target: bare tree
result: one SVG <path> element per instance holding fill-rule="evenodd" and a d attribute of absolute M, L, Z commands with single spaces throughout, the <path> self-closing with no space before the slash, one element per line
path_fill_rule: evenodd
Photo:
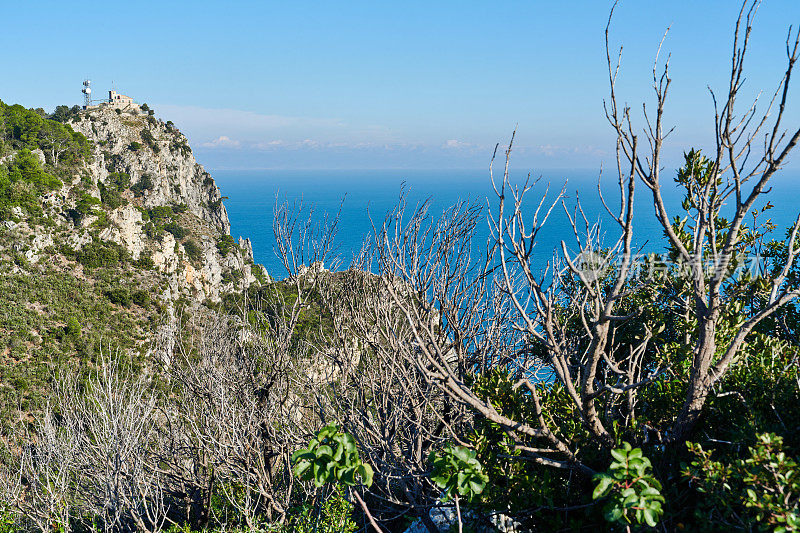
<path fill-rule="evenodd" d="M 607 53 L 611 93 L 607 116 L 617 135 L 618 161 L 630 168 L 630 181 L 638 176 L 651 193 L 657 219 L 681 261 L 691 269 L 693 315 L 697 320 L 694 351 L 686 399 L 674 425 L 668 432 L 667 439 L 681 442 L 691 432 L 701 414 L 708 395 L 734 362 L 747 337 L 757 324 L 800 294 L 800 290 L 786 279 L 798 252 L 797 236 L 800 216 L 790 230 L 787 245 L 788 253 L 782 265 L 764 277 L 770 289 L 764 306 L 746 310 L 745 320 L 730 339 L 720 339 L 719 330 L 726 299 L 724 294 L 731 267 L 740 253 L 748 248 L 747 219 L 759 200 L 768 192 L 770 181 L 783 166 L 800 138 L 800 128 L 785 130 L 783 125 L 791 75 L 798 57 L 800 33 L 789 30 L 786 42 L 786 70 L 764 110 L 758 111 L 759 96 L 740 112 L 738 98 L 744 84 L 744 65 L 754 20 L 761 0 L 745 0 L 735 24 L 729 82 L 725 98 L 720 101 L 711 89 L 715 114 L 715 151 L 707 161 L 698 161 L 691 178 L 684 183 L 688 205 L 685 213 L 691 221 L 683 228 L 677 227 L 665 204 L 661 176 L 663 143 L 669 134 L 664 125 L 664 109 L 671 81 L 668 60 L 658 75 L 658 58 L 653 69 L 653 87 L 656 98 L 655 116 L 649 115 L 644 106 L 646 152 L 641 149 L 630 116 L 630 107 L 617 105 L 616 81 L 621 59 L 621 49 L 615 65 Z M 734 210 L 730 223 L 723 220 L 722 211 L 726 207 Z M 606 32 L 606 47 L 608 52 L 608 26 Z"/>
<path fill-rule="evenodd" d="M 79 429 L 70 424 L 59 424 L 50 406 L 47 406 L 32 431 L 22 431 L 18 441 L 12 443 L 9 461 L 0 466 L 0 500 L 7 502 L 18 515 L 41 531 L 45 531 L 55 526 L 70 532 L 71 521 L 78 513 L 74 503 L 76 466 L 78 461 Z"/>
<path fill-rule="evenodd" d="M 89 518 L 106 531 L 158 531 L 163 524 L 166 516 L 164 485 L 155 464 L 158 444 L 155 413 L 156 399 L 149 381 L 142 375 L 136 376 L 120 368 L 116 362 L 105 361 L 84 385 L 80 383 L 76 374 L 68 373 L 57 380 L 53 396 L 54 408 L 45 409 L 32 434 L 25 435 L 16 454 L 16 476 L 7 476 L 6 488 L 12 492 L 10 499 L 20 513 L 43 531 L 57 526 L 69 531 L 73 523 Z"/>
<path fill-rule="evenodd" d="M 61 381 L 57 391 L 60 407 L 65 417 L 74 417 L 76 423 L 81 429 L 78 447 L 79 491 L 78 497 L 84 511 L 102 518 L 102 527 L 109 532 L 135 528 L 140 531 L 158 531 L 165 521 L 166 513 L 163 482 L 155 463 L 159 448 L 157 406 L 158 400 L 146 375 L 134 373 L 121 368 L 117 362 L 109 361 L 103 364 L 84 389 L 73 374 Z"/>
<path fill-rule="evenodd" d="M 413 365 L 402 365 L 404 351 L 415 342 L 405 318 L 393 301 L 386 287 L 387 280 L 368 272 L 366 265 L 372 264 L 372 254 L 366 253 L 360 257 L 348 271 L 329 275 L 321 287 L 321 293 L 331 313 L 334 327 L 327 350 L 320 354 L 333 370 L 329 385 L 319 389 L 321 417 L 338 423 L 359 442 L 364 458 L 375 470 L 375 479 L 369 494 L 372 511 L 383 521 L 390 521 L 405 513 L 421 517 L 433 532 L 435 528 L 427 513 L 436 503 L 439 491 L 428 479 L 427 455 L 446 440 L 463 434 L 470 420 L 468 412 L 433 384 Z"/>
<path fill-rule="evenodd" d="M 607 449 L 615 444 L 614 420 L 629 428 L 634 424 L 638 392 L 674 369 L 652 363 L 658 326 L 639 320 L 636 334 L 622 334 L 643 310 L 630 308 L 625 299 L 648 286 L 636 273 L 634 201 L 637 183 L 643 183 L 652 196 L 655 213 L 681 268 L 688 269 L 689 304 L 681 309 L 696 325 L 686 338 L 694 347 L 685 400 L 669 427 L 655 428 L 654 437 L 664 442 L 681 442 L 692 432 L 710 392 L 734 363 L 753 327 L 799 294 L 789 275 L 799 249 L 797 241 L 800 217 L 790 230 L 784 258 L 761 275 L 769 289 L 759 301 L 743 307 L 744 320 L 729 337 L 723 330 L 722 312 L 729 301 L 740 256 L 762 245 L 764 234 L 744 223 L 800 138 L 800 130 L 782 131 L 789 82 L 798 54 L 799 32 L 787 39 L 787 69 L 766 109 L 759 116 L 755 102 L 739 117 L 734 107 L 743 83 L 743 65 L 758 1 L 744 3 L 735 27 L 730 83 L 724 104 L 715 106 L 716 155 L 706 160 L 693 151 L 678 181 L 685 189 L 686 225 L 675 225 L 663 199 L 661 178 L 665 103 L 670 81 L 667 64 L 658 75 L 658 56 L 652 73 L 657 106 L 654 115 L 644 106 L 645 143 L 641 143 L 628 106 L 617 105 L 616 83 L 622 53 L 612 63 L 606 28 L 608 66 L 611 95 L 605 112 L 616 134 L 618 205 L 612 208 L 601 193 L 602 202 L 619 234 L 613 243 L 602 245 L 599 226 L 590 224 L 579 202 L 570 211 L 561 192 L 548 200 L 546 193 L 528 208 L 532 181 L 515 186 L 508 172 L 514 136 L 506 151 L 502 177 L 494 178 L 493 161 L 490 170 L 498 201 L 489 221 L 492 235 L 485 258 L 474 258 L 474 216 L 460 206 L 431 222 L 423 208 L 404 221 L 402 208 L 385 222 L 375 239 L 380 249 L 380 267 L 394 304 L 403 312 L 415 342 L 403 348 L 402 364 L 412 364 L 446 394 L 507 431 L 524 457 L 542 464 L 592 473 L 592 469 L 582 462 L 572 438 L 559 428 L 556 415 L 541 400 L 551 383 L 563 387 L 566 408 L 596 444 Z M 515 377 L 514 387 L 533 407 L 532 418 L 507 417 L 477 392 L 470 380 L 486 369 L 504 368 Z M 578 253 L 573 255 L 562 240 L 560 253 L 542 270 L 537 241 L 552 211 L 562 204 L 574 230 Z M 735 213 L 728 223 L 720 215 L 725 207 Z"/>

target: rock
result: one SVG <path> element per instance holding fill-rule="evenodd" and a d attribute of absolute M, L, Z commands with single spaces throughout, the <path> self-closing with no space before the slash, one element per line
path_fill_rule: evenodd
<path fill-rule="evenodd" d="M 67 244 L 72 248 L 76 250 L 80 250 L 83 246 L 92 242 L 92 237 L 86 232 L 84 233 L 73 233 L 67 237 Z"/>
<path fill-rule="evenodd" d="M 133 185 L 145 175 L 149 175 L 153 183 L 153 188 L 144 192 L 143 201 L 146 208 L 172 204 L 186 204 L 189 210 L 199 218 L 206 221 L 222 233 L 229 233 L 230 225 L 226 211 L 221 201 L 221 195 L 212 178 L 194 158 L 185 136 L 175 130 L 169 130 L 161 123 L 143 116 L 126 113 L 119 115 L 110 107 L 102 106 L 86 112 L 95 120 L 82 120 L 73 124 L 73 128 L 82 133 L 95 144 L 95 157 L 90 170 L 95 182 L 105 182 L 109 174 L 108 166 L 113 162 L 114 170 L 128 173 Z M 142 135 L 145 129 L 152 138 L 158 153 L 147 147 Z M 142 145 L 136 152 L 129 147 L 134 141 Z M 106 156 L 112 158 L 108 162 Z"/>
<path fill-rule="evenodd" d="M 145 236 L 142 230 L 142 213 L 133 206 L 129 204 L 121 207 L 111 212 L 109 216 L 110 220 L 113 224 L 100 232 L 99 237 L 104 240 L 109 240 L 125 246 L 133 260 L 138 260 L 145 247 Z"/>
<path fill-rule="evenodd" d="M 254 261 L 253 251 L 252 244 L 249 238 L 244 238 L 240 236 L 238 242 L 239 246 L 243 249 L 245 259 L 249 259 L 250 261 Z"/>
<path fill-rule="evenodd" d="M 165 273 L 172 273 L 177 270 L 178 262 L 178 258 L 175 252 L 175 239 L 171 234 L 167 233 L 162 237 L 161 248 L 155 252 L 153 254 L 152 258 L 155 265 L 158 270 Z"/>
<path fill-rule="evenodd" d="M 462 508 L 462 522 L 465 526 L 463 530 L 478 533 L 521 533 L 525 532 L 521 524 L 506 515 L 500 514 L 491 514 L 483 519 L 470 511 L 464 512 Z M 429 516 L 436 527 L 439 533 L 447 533 L 457 528 L 457 514 L 454 506 L 444 506 L 431 509 Z M 421 519 L 417 519 L 404 533 L 429 533 Z"/>
<path fill-rule="evenodd" d="M 40 149 L 37 148 L 32 151 L 32 154 L 38 159 L 41 166 L 44 166 L 46 163 L 46 158 L 44 152 Z"/>
<path fill-rule="evenodd" d="M 230 251 L 227 257 L 222 257 L 215 243 L 220 236 L 229 234 L 230 225 L 220 192 L 213 179 L 194 158 L 185 136 L 154 118 L 124 110 L 118 114 L 111 106 L 102 106 L 85 111 L 73 126 L 94 143 L 93 161 L 87 166 L 92 184 L 81 185 L 80 179 L 74 179 L 71 187 L 82 186 L 91 195 L 100 197 L 101 186 L 113 189 L 119 186 L 108 177 L 114 172 L 128 173 L 132 187 L 145 178 L 151 186 L 137 191 L 138 197 L 126 188 L 121 194 L 129 203 L 107 213 L 108 226 L 99 231 L 98 239 L 119 243 L 126 248 L 135 261 L 145 255 L 152 258 L 157 271 L 168 276 L 165 298 L 174 299 L 185 296 L 198 301 L 206 300 L 219 301 L 223 291 L 243 288 L 256 281 L 249 264 L 253 262 L 252 244 L 249 239 L 239 238 L 240 247 Z M 166 234 L 156 239 L 148 237 L 145 231 L 145 222 L 137 205 L 149 209 L 164 206 L 184 205 L 192 217 L 190 223 L 201 227 L 192 227 L 190 239 L 201 248 L 202 253 L 190 260 L 185 248 L 186 240 L 177 243 L 171 234 Z M 223 273 L 237 270 L 243 274 L 234 285 L 222 283 Z M 75 198 L 70 193 L 70 186 L 65 185 L 60 193 L 63 198 Z M 86 217 L 83 226 L 87 227 L 96 220 Z M 73 207 L 62 202 L 64 212 Z"/>

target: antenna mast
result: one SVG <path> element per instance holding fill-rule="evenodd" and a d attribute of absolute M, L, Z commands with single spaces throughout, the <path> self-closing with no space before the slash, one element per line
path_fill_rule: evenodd
<path fill-rule="evenodd" d="M 91 82 L 88 78 L 83 81 L 83 87 L 82 92 L 84 95 L 84 109 L 86 109 L 90 106 L 91 102 Z"/>

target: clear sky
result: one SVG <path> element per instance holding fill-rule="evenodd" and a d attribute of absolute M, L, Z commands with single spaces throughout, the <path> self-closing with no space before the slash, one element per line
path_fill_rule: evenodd
<path fill-rule="evenodd" d="M 603 116 L 602 103 L 607 93 L 603 33 L 611 1 L 374 1 L 159 2 L 3 2 L 1 100 L 46 109 L 81 102 L 81 80 L 90 77 L 97 97 L 112 87 L 152 106 L 162 118 L 173 120 L 189 137 L 199 160 L 211 168 L 485 168 L 495 142 L 506 142 L 515 125 L 519 125 L 516 166 L 590 168 L 612 164 L 613 138 Z M 714 120 L 706 84 L 723 91 L 730 62 L 732 28 L 740 5 L 734 0 L 622 0 L 612 25 L 613 45 L 625 45 L 620 94 L 638 110 L 643 100 L 652 101 L 650 82 L 652 60 L 665 29 L 671 27 L 664 49 L 671 53 L 673 87 L 666 120 L 676 128 L 669 150 L 672 163 L 689 146 L 709 146 Z M 789 25 L 800 26 L 800 0 L 765 0 L 760 9 L 752 39 L 747 84 L 749 91 L 773 91 L 785 66 L 785 39 Z M 800 76 L 798 72 L 788 124 L 800 125 Z"/>

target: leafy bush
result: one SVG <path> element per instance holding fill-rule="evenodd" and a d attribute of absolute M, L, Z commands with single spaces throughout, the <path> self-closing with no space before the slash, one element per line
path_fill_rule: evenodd
<path fill-rule="evenodd" d="M 106 179 L 106 184 L 111 185 L 118 191 L 123 191 L 130 187 L 131 182 L 129 174 L 122 172 L 113 172 L 108 175 Z"/>
<path fill-rule="evenodd" d="M 450 445 L 438 452 L 430 452 L 429 461 L 433 467 L 430 478 L 443 492 L 442 501 L 448 501 L 454 497 L 459 496 L 469 501 L 478 495 L 482 493 L 488 482 L 488 478 L 476 456 L 476 452 L 465 447 Z"/>
<path fill-rule="evenodd" d="M 7 179 L 9 183 L 21 181 L 33 184 L 38 192 L 43 192 L 60 187 L 62 183 L 59 179 L 45 172 L 36 156 L 27 149 L 22 149 L 14 156 L 8 169 Z"/>
<path fill-rule="evenodd" d="M 373 473 L 371 466 L 362 462 L 353 435 L 341 432 L 336 425 L 328 425 L 321 429 L 316 436 L 311 439 L 308 447 L 294 452 L 291 457 L 294 466 L 293 471 L 298 478 L 305 481 L 312 481 L 318 488 L 328 484 L 342 484 L 348 486 L 355 486 L 360 482 L 368 487 L 372 485 Z"/>
<path fill-rule="evenodd" d="M 191 262 L 196 263 L 201 263 L 203 256 L 202 248 L 195 242 L 191 240 L 187 240 L 183 245 L 185 251 Z"/>
<path fill-rule="evenodd" d="M 217 248 L 222 256 L 225 257 L 230 253 L 237 244 L 233 237 L 229 235 L 223 235 L 218 239 L 216 244 Z"/>
<path fill-rule="evenodd" d="M 170 206 L 171 208 L 173 213 L 177 214 L 181 214 L 186 212 L 187 210 L 188 212 L 188 206 L 184 203 L 174 203 Z"/>
<path fill-rule="evenodd" d="M 629 443 L 623 441 L 623 446 L 610 452 L 614 459 L 607 472 L 597 474 L 594 479 L 597 484 L 592 495 L 593 499 L 608 498 L 604 508 L 606 520 L 613 523 L 629 523 L 645 524 L 655 528 L 663 513 L 664 497 L 660 494 L 661 484 L 651 473 L 652 466 L 650 460 L 643 456 L 641 448 L 632 448 Z"/>
<path fill-rule="evenodd" d="M 274 533 L 353 533 L 359 529 L 352 517 L 353 505 L 343 496 L 341 488 L 337 486 L 328 497 L 324 498 L 318 507 L 307 501 L 298 507 L 289 509 L 287 520 L 284 525 L 269 527 L 268 532 Z"/>
<path fill-rule="evenodd" d="M 94 213 L 94 207 L 101 204 L 101 200 L 97 199 L 97 198 L 86 193 L 82 193 L 80 198 L 76 204 L 75 210 L 80 214 L 84 216 Z"/>
<path fill-rule="evenodd" d="M 149 130 L 145 128 L 146 129 L 142 129 L 141 134 L 142 139 L 147 146 L 155 153 L 158 154 L 160 151 L 160 147 L 159 147 L 155 138 Z"/>
<path fill-rule="evenodd" d="M 139 258 L 135 263 L 138 268 L 147 269 L 152 269 L 156 266 L 151 256 L 149 255 L 142 254 Z"/>
<path fill-rule="evenodd" d="M 86 245 L 80 250 L 76 254 L 77 261 L 88 268 L 109 267 L 118 265 L 127 261 L 127 251 L 119 245 L 102 241 L 96 241 Z"/>
<path fill-rule="evenodd" d="M 164 225 L 163 229 L 174 236 L 176 240 L 181 240 L 189 234 L 189 231 L 184 228 L 177 223 L 173 221 L 168 223 Z"/>
<path fill-rule="evenodd" d="M 145 308 L 149 306 L 151 300 L 149 292 L 145 290 L 137 290 L 132 295 L 132 302 L 137 305 L 141 307 Z"/>
<path fill-rule="evenodd" d="M 81 326 L 78 320 L 74 316 L 70 316 L 64 328 L 64 333 L 68 336 L 74 338 L 78 338 L 81 334 Z"/>
<path fill-rule="evenodd" d="M 128 147 L 130 151 L 137 152 L 141 149 L 142 146 L 141 143 L 134 141 L 130 143 Z"/>
<path fill-rule="evenodd" d="M 727 463 L 712 460 L 710 451 L 704 450 L 700 444 L 687 443 L 689 451 L 695 458 L 691 465 L 685 468 L 683 474 L 700 493 L 700 505 L 696 512 L 701 520 L 721 526 L 745 530 L 771 530 L 778 533 L 789 531 L 800 531 L 800 473 L 797 462 L 784 452 L 783 438 L 775 434 L 765 433 L 758 436 L 756 445 L 749 448 L 747 457 Z"/>
<path fill-rule="evenodd" d="M 173 215 L 173 209 L 169 206 L 158 206 L 149 210 L 149 215 L 151 220 L 156 221 L 162 221 L 166 219 L 170 219 Z"/>
<path fill-rule="evenodd" d="M 127 307 L 132 301 L 132 296 L 129 290 L 121 287 L 118 287 L 105 291 L 105 294 L 111 303 Z"/>
<path fill-rule="evenodd" d="M 142 197 L 146 191 L 151 191 L 154 187 L 154 183 L 151 175 L 146 173 L 141 175 L 137 183 L 132 186 L 131 189 L 136 197 Z"/>
<path fill-rule="evenodd" d="M 99 186 L 101 194 L 101 202 L 110 209 L 114 209 L 127 204 L 127 200 L 116 189 L 110 188 L 101 183 Z"/>

